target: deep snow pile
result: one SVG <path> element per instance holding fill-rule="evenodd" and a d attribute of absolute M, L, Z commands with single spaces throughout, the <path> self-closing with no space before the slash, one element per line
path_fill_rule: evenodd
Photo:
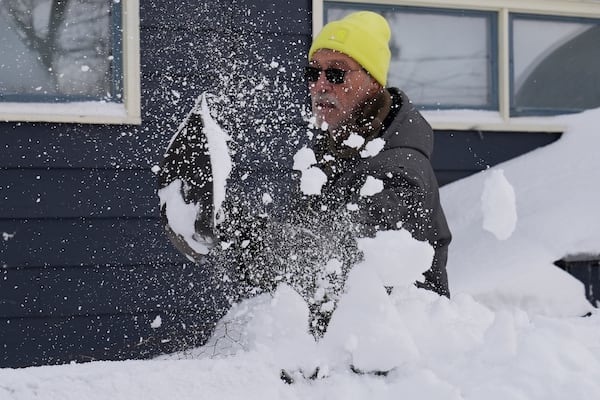
<path fill-rule="evenodd" d="M 374 294 L 371 302 L 351 301 L 347 306 L 359 305 L 358 310 L 339 319 L 340 328 L 334 341 L 314 343 L 302 328 L 305 324 L 305 307 L 294 293 L 284 287 L 272 298 L 264 296 L 242 304 L 229 315 L 241 323 L 236 326 L 231 320 L 220 327 L 222 333 L 227 325 L 228 335 L 204 347 L 179 356 L 188 358 L 146 361 L 106 362 L 0 371 L 0 399 L 124 399 L 262 399 L 387 399 L 410 398 L 427 400 L 490 399 L 541 399 L 545 400 L 592 399 L 600 392 L 600 316 L 596 314 L 587 318 L 560 318 L 532 316 L 520 309 L 507 309 L 495 312 L 475 301 L 470 295 L 457 294 L 452 301 L 414 289 L 399 290 L 388 297 L 367 291 L 361 301 Z M 354 374 L 347 367 L 347 360 L 361 348 L 365 350 L 361 364 L 397 366 L 387 377 Z M 324 377 L 314 380 L 301 379 L 291 386 L 279 379 L 281 367 L 312 368 L 318 364 Z"/>
<path fill-rule="evenodd" d="M 545 121 L 565 125 L 567 129 L 559 141 L 481 173 L 445 186 L 441 192 L 443 204 L 454 238 L 449 250 L 448 269 L 451 293 L 470 293 L 478 300 L 493 308 L 518 307 L 534 313 L 557 316 L 583 315 L 591 307 L 585 300 L 583 284 L 552 263 L 568 255 L 600 255 L 600 212 L 597 205 L 600 192 L 598 181 L 600 162 L 595 150 L 600 146 L 600 108 L 579 114 L 550 118 Z"/>
<path fill-rule="evenodd" d="M 106 362 L 0 371 L 0 399 L 8 399 L 216 399 L 405 399 L 592 399 L 600 392 L 600 314 L 593 309 L 590 317 L 578 316 L 590 310 L 580 283 L 551 264 L 567 254 L 600 253 L 600 215 L 596 205 L 600 192 L 594 178 L 600 166 L 594 151 L 600 143 L 596 127 L 600 117 L 600 109 L 559 119 L 570 127 L 559 142 L 442 189 L 442 195 L 454 236 L 450 254 L 449 273 L 453 298 L 449 300 L 406 284 L 420 275 L 428 253 L 400 231 L 388 233 L 412 251 L 411 268 L 399 273 L 391 269 L 399 257 L 397 253 L 382 254 L 387 233 L 377 241 L 362 243 L 367 258 L 350 273 L 346 293 L 341 299 L 324 339 L 316 343 L 306 330 L 307 304 L 289 287 L 282 284 L 274 295 L 263 295 L 236 305 L 221 322 L 212 339 L 204 347 L 150 361 Z M 363 375 L 350 371 L 350 364 L 361 370 L 392 370 L 387 376 Z M 283 367 L 299 378 L 296 383 L 287 386 L 279 377 Z M 301 370 L 310 375 L 318 366 L 317 380 L 301 379 Z M 384 280 L 397 286 L 389 296 L 383 287 Z"/>

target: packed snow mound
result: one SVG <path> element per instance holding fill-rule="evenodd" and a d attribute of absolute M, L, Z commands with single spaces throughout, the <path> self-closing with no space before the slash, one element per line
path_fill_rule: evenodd
<path fill-rule="evenodd" d="M 394 287 L 408 286 L 417 281 L 424 282 L 423 273 L 431 267 L 434 255 L 434 249 L 428 242 L 415 240 L 409 232 L 404 229 L 377 232 L 374 238 L 359 238 L 356 243 L 366 259 L 362 264 L 375 271 L 383 286 Z"/>
<path fill-rule="evenodd" d="M 441 190 L 443 206 L 454 238 L 450 246 L 447 266 L 451 294 L 468 293 L 488 306 L 496 308 L 516 307 L 535 313 L 557 316 L 583 315 L 592 308 L 585 297 L 583 284 L 552 263 L 568 255 L 600 254 L 600 211 L 596 203 L 600 193 L 597 176 L 600 164 L 596 149 L 600 146 L 600 108 L 575 115 L 555 117 L 553 121 L 568 127 L 559 141 L 475 175 L 445 186 Z"/>
<path fill-rule="evenodd" d="M 282 283 L 273 295 L 264 295 L 247 300 L 234 306 L 220 322 L 211 339 L 202 349 L 196 350 L 197 355 L 212 356 L 229 356 L 241 350 L 247 351 L 267 348 L 275 353 L 282 368 L 312 370 L 318 367 L 322 371 L 342 368 L 352 365 L 361 370 L 369 371 L 378 370 L 388 371 L 409 360 L 415 360 L 418 353 L 394 304 L 386 289 L 392 287 L 399 289 L 413 286 L 415 280 L 423 280 L 423 273 L 430 268 L 433 257 L 433 249 L 428 243 L 415 240 L 408 231 L 402 229 L 395 231 L 381 231 L 373 238 L 362 238 L 358 240 L 358 246 L 364 254 L 364 259 L 350 271 L 343 293 L 334 312 L 325 336 L 317 344 L 308 332 L 309 320 L 309 306 L 292 288 Z M 331 262 L 326 267 L 333 271 L 340 267 L 339 263 Z"/>
<path fill-rule="evenodd" d="M 98 362 L 76 365 L 0 370 L 0 398 L 10 400 L 57 397 L 63 400 L 89 400 L 174 399 L 185 400 L 208 399 L 272 400 L 289 399 L 386 399 L 411 398 L 423 400 L 440 400 L 523 399 L 536 400 L 593 399 L 600 391 L 600 316 L 597 312 L 587 318 L 560 318 L 531 315 L 520 309 L 492 310 L 466 294 L 458 294 L 450 300 L 427 291 L 410 287 L 396 289 L 384 299 L 380 291 L 374 301 L 347 303 L 361 307 L 355 316 L 348 310 L 341 315 L 329 335 L 316 343 L 306 331 L 306 305 L 289 287 L 281 286 L 274 295 L 263 295 L 236 305 L 221 322 L 212 340 L 204 347 L 150 361 Z M 319 365 L 319 380 L 300 379 L 290 386 L 280 379 L 281 369 L 312 371 Z M 359 375 L 347 368 L 350 361 L 365 367 L 395 367 L 387 376 Z M 364 300 L 376 290 L 372 278 L 363 286 L 363 279 L 368 272 L 364 269 L 356 277 L 355 283 L 367 291 Z M 382 306 L 371 309 L 378 301 Z"/>

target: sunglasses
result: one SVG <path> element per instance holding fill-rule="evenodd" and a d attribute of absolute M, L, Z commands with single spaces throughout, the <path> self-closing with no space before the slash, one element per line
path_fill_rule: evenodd
<path fill-rule="evenodd" d="M 341 84 L 345 82 L 345 76 L 347 72 L 360 71 L 358 70 L 344 70 L 336 68 L 328 68 L 324 70 L 316 67 L 306 66 L 304 72 L 305 79 L 310 82 L 317 82 L 321 74 L 321 72 L 325 72 L 326 80 L 332 84 Z"/>

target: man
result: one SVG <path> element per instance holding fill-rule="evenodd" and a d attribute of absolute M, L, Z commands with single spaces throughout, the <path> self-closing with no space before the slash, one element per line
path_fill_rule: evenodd
<path fill-rule="evenodd" d="M 400 226 L 410 231 L 415 239 L 428 241 L 436 250 L 432 268 L 425 274 L 426 282 L 419 285 L 449 297 L 446 268 L 447 250 L 451 235 L 439 199 L 438 185 L 430 161 L 433 145 L 433 131 L 404 93 L 394 88 L 385 88 L 390 59 L 389 41 L 390 31 L 387 21 L 376 13 L 363 11 L 351 14 L 341 20 L 328 23 L 315 38 L 309 52 L 309 64 L 304 74 L 308 81 L 315 123 L 326 131 L 318 138 L 315 148 L 319 164 L 329 177 L 321 192 L 330 209 L 340 209 L 348 203 L 359 204 L 359 216 L 356 220 L 363 234 L 373 234 L 376 230 L 395 229 Z M 368 175 L 383 181 L 384 190 L 367 198 L 362 198 L 356 194 Z M 365 150 L 377 142 L 384 147 L 378 153 L 372 154 Z"/>
<path fill-rule="evenodd" d="M 435 249 L 434 262 L 422 286 L 443 295 L 449 295 L 445 264 L 450 235 L 439 200 L 438 187 L 430 162 L 433 136 L 431 128 L 401 91 L 385 88 L 390 59 L 388 25 L 384 18 L 372 12 L 360 12 L 326 25 L 312 43 L 305 73 L 309 86 L 315 122 L 322 130 L 316 133 L 314 147 L 318 165 L 328 176 L 320 194 L 286 199 L 287 213 L 271 213 L 249 195 L 242 179 L 232 179 L 227 184 L 227 195 L 223 203 L 223 222 L 212 227 L 212 215 L 206 212 L 206 194 L 211 180 L 202 166 L 206 164 L 206 148 L 197 143 L 206 124 L 199 115 L 193 113 L 168 149 L 159 174 L 160 186 L 164 188 L 181 179 L 182 197 L 186 204 L 198 203 L 194 233 L 188 240 L 166 216 L 165 203 L 160 207 L 167 233 L 179 250 L 214 273 L 219 293 L 225 293 L 231 302 L 274 290 L 279 283 L 287 283 L 308 302 L 310 313 L 309 328 L 316 338 L 323 335 L 343 289 L 348 272 L 361 258 L 355 238 L 374 235 L 378 230 L 405 228 L 417 239 L 429 241 Z M 360 190 L 369 176 L 383 181 L 383 190 L 370 196 L 360 196 Z M 207 255 L 196 252 L 195 238 L 213 237 L 202 243 L 214 245 Z"/>

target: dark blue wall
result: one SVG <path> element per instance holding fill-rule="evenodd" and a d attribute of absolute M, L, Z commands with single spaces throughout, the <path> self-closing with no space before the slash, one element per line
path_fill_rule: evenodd
<path fill-rule="evenodd" d="M 208 273 L 176 252 L 164 236 L 159 221 L 155 177 L 150 168 L 160 162 L 163 149 L 198 95 L 205 90 L 221 96 L 216 103 L 227 130 L 232 133 L 237 144 L 236 162 L 243 168 L 276 181 L 282 168 L 290 167 L 290 145 L 297 149 L 304 139 L 304 123 L 299 115 L 306 103 L 306 89 L 300 73 L 311 38 L 311 0 L 290 0 L 273 2 L 234 0 L 168 2 L 164 0 L 145 0 L 141 2 L 142 126 L 126 126 L 32 123 L 0 123 L 0 235 L 0 287 L 0 367 L 34 365 L 96 360 L 146 357 L 199 344 L 223 309 L 222 300 L 208 292 Z M 434 163 L 441 183 L 450 182 L 557 139 L 552 135 L 463 132 L 438 132 Z M 163 320 L 160 327 L 152 329 L 151 325 L 158 315 Z"/>

